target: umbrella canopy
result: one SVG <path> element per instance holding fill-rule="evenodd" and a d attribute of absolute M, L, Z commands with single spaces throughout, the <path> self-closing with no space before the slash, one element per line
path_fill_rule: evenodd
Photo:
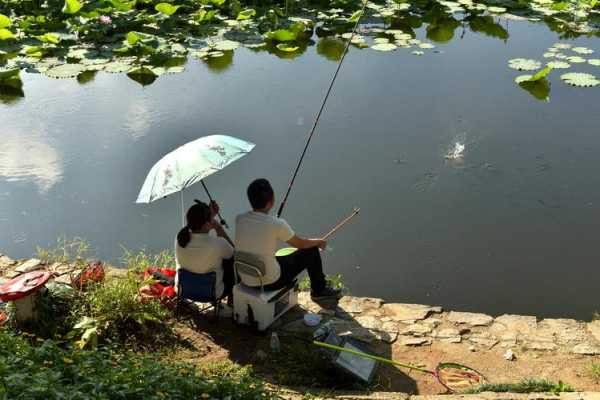
<path fill-rule="evenodd" d="M 149 203 L 185 189 L 227 166 L 250 152 L 255 146 L 255 144 L 229 136 L 221 135 L 211 135 L 190 142 L 167 154 L 153 166 L 146 178 L 137 198 L 137 203 Z"/>

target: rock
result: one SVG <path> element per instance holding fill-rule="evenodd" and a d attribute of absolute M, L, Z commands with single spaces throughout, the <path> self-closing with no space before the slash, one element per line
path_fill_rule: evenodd
<path fill-rule="evenodd" d="M 381 327 L 381 322 L 378 318 L 371 316 L 358 316 L 354 319 L 363 327 L 369 329 L 380 329 Z"/>
<path fill-rule="evenodd" d="M 49 269 L 56 274 L 60 276 L 66 274 L 73 272 L 77 267 L 73 265 L 62 263 L 53 263 L 50 267 Z"/>
<path fill-rule="evenodd" d="M 329 321 L 332 328 L 333 327 L 338 335 L 343 336 L 350 336 L 356 339 L 367 343 L 371 343 L 383 335 L 379 335 L 360 325 L 354 321 L 350 321 L 339 319 L 333 319 Z"/>
<path fill-rule="evenodd" d="M 314 302 L 312 300 L 309 292 L 300 292 L 298 295 L 298 302 L 302 307 L 308 311 L 315 313 L 318 313 L 322 308 L 321 306 Z"/>
<path fill-rule="evenodd" d="M 69 274 L 64 274 L 55 278 L 54 277 L 54 282 L 61 284 L 70 285 L 71 285 L 71 278 Z"/>
<path fill-rule="evenodd" d="M 503 357 L 507 360 L 509 361 L 513 361 L 517 358 L 512 350 L 513 349 L 509 349 L 504 353 Z"/>
<path fill-rule="evenodd" d="M 346 296 L 339 300 L 338 306 L 340 309 L 348 313 L 352 313 L 357 314 L 362 313 L 368 310 L 377 309 L 381 307 L 383 303 L 383 299 L 373 298 L 362 298 Z"/>
<path fill-rule="evenodd" d="M 587 337 L 584 323 L 582 323 L 572 319 L 545 319 L 538 324 L 537 334 L 546 337 L 554 337 L 557 343 L 562 345 L 577 344 L 585 341 Z"/>
<path fill-rule="evenodd" d="M 435 328 L 435 327 L 439 326 L 442 322 L 442 320 L 435 318 L 430 317 L 424 320 L 423 319 L 423 323 L 430 325 Z"/>
<path fill-rule="evenodd" d="M 402 340 L 402 345 L 407 346 L 414 346 L 431 345 L 433 341 L 429 338 L 416 338 L 410 337 L 412 338 L 407 338 Z"/>
<path fill-rule="evenodd" d="M 469 347 L 469 351 L 474 352 L 478 351 L 477 350 L 475 346 L 471 345 Z"/>
<path fill-rule="evenodd" d="M 491 326 L 491 330 L 495 330 L 497 323 L 502 325 L 508 331 L 512 332 L 528 334 L 534 332 L 537 327 L 537 318 L 534 316 L 530 316 L 510 315 L 506 314 L 495 318 L 495 324 Z"/>
<path fill-rule="evenodd" d="M 469 339 L 470 342 L 480 345 L 489 349 L 493 348 L 499 341 L 492 335 L 486 332 L 480 332 L 482 333 L 477 333 L 470 336 Z"/>
<path fill-rule="evenodd" d="M 17 262 L 5 255 L 0 254 L 0 269 L 4 269 L 9 267 L 15 264 Z"/>
<path fill-rule="evenodd" d="M 21 275 L 21 273 L 17 271 L 10 271 L 5 274 L 5 277 L 9 279 L 13 279 L 20 275 Z"/>
<path fill-rule="evenodd" d="M 24 273 L 32 271 L 39 269 L 43 267 L 41 260 L 37 259 L 31 259 L 26 261 L 22 264 L 15 268 L 15 271 L 22 273 Z"/>
<path fill-rule="evenodd" d="M 418 324 L 413 324 L 408 326 L 402 330 L 401 329 L 401 334 L 404 335 L 410 335 L 418 337 L 421 337 L 426 335 L 432 332 L 432 328 L 430 325 L 420 324 L 416 323 Z"/>
<path fill-rule="evenodd" d="M 442 329 L 436 333 L 435 334 L 434 336 L 442 341 L 452 343 L 460 343 L 462 339 L 460 333 L 457 329 L 453 328 L 449 328 L 445 329 Z"/>
<path fill-rule="evenodd" d="M 587 329 L 598 342 L 600 343 L 600 320 L 596 320 L 587 324 Z"/>
<path fill-rule="evenodd" d="M 433 306 L 414 304 L 390 303 L 384 305 L 383 308 L 387 315 L 395 321 L 416 321 L 425 319 L 432 313 L 441 313 L 443 308 Z"/>
<path fill-rule="evenodd" d="M 491 316 L 484 314 L 479 313 L 461 312 L 451 311 L 448 316 L 448 320 L 456 324 L 463 324 L 471 326 L 486 326 L 490 324 L 494 320 Z"/>
<path fill-rule="evenodd" d="M 557 349 L 557 346 L 552 339 L 553 338 L 534 336 L 527 336 L 524 341 L 524 347 L 529 350 L 548 351 L 552 351 Z"/>
<path fill-rule="evenodd" d="M 513 347 L 517 345 L 517 334 L 513 332 L 508 332 L 500 336 L 500 343 L 501 347 L 507 348 L 508 347 Z"/>
<path fill-rule="evenodd" d="M 592 345 L 587 343 L 584 343 L 573 346 L 572 353 L 576 354 L 585 355 L 600 355 L 600 346 Z"/>

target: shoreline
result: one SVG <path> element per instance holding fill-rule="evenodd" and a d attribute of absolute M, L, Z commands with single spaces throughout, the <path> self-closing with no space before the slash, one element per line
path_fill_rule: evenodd
<path fill-rule="evenodd" d="M 530 316 L 503 314 L 495 317 L 488 314 L 446 310 L 439 306 L 387 302 L 377 298 L 345 296 L 335 305 L 323 307 L 311 300 L 308 292 L 300 292 L 299 304 L 274 323 L 266 332 L 274 331 L 281 334 L 312 335 L 312 329 L 303 324 L 303 317 L 306 312 L 318 313 L 333 326 L 338 334 L 349 335 L 365 344 L 373 353 L 401 362 L 414 362 L 431 368 L 441 362 L 457 362 L 474 368 L 494 382 L 513 382 L 528 378 L 540 378 L 556 382 L 564 381 L 581 391 L 600 391 L 600 377 L 591 376 L 587 373 L 589 366 L 600 361 L 600 320 L 586 321 L 563 318 L 540 318 Z M 234 342 L 239 341 L 241 349 L 236 357 L 231 357 L 235 343 L 225 345 L 213 342 L 203 337 L 201 332 L 184 329 L 186 336 L 201 344 L 197 349 L 181 351 L 181 358 L 194 363 L 201 363 L 218 357 L 253 366 L 267 377 L 274 367 L 264 355 L 269 353 L 269 337 L 250 338 L 230 322 L 224 321 L 217 327 L 205 325 L 207 332 L 222 334 L 224 330 L 234 335 Z M 386 392 L 432 395 L 440 393 L 439 384 L 431 377 L 386 367 L 380 372 L 389 382 Z M 4 281 L 29 270 L 46 269 L 56 273 L 55 282 L 70 284 L 70 274 L 77 271 L 76 265 L 64 263 L 43 264 L 39 259 L 13 260 L 0 253 L 0 281 Z M 124 273 L 127 269 L 105 266 L 108 278 Z M 246 340 L 255 340 L 254 346 L 248 347 Z M 474 394 L 474 398 L 485 398 Z M 213 351 L 201 350 L 208 347 Z"/>

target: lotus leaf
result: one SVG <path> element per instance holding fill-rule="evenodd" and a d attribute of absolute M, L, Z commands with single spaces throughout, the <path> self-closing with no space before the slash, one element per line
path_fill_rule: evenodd
<path fill-rule="evenodd" d="M 247 20 L 255 16 L 256 15 L 256 11 L 253 9 L 247 9 L 242 11 L 237 15 L 236 19 L 239 21 L 243 20 Z"/>
<path fill-rule="evenodd" d="M 422 51 L 417 50 L 410 52 L 414 55 L 420 56 L 426 54 Z"/>
<path fill-rule="evenodd" d="M 529 93 L 535 98 L 539 100 L 545 101 L 549 101 L 550 87 L 550 83 L 544 78 L 536 81 L 525 80 L 521 82 L 517 82 L 520 87 Z"/>
<path fill-rule="evenodd" d="M 554 69 L 565 69 L 570 68 L 571 65 L 569 63 L 562 61 L 550 61 L 552 62 L 548 62 L 547 65 L 548 66 Z"/>
<path fill-rule="evenodd" d="M 72 15 L 75 14 L 80 11 L 83 6 L 78 0 L 65 0 L 62 10 L 63 13 Z"/>
<path fill-rule="evenodd" d="M 517 59 L 513 59 L 509 60 L 509 67 L 513 69 L 520 70 L 528 70 L 526 71 L 539 69 L 541 67 L 541 63 L 538 61 L 531 59 L 515 58 Z"/>
<path fill-rule="evenodd" d="M 430 43 L 420 43 L 418 46 L 423 49 L 432 49 L 436 46 Z"/>
<path fill-rule="evenodd" d="M 266 38 L 272 40 L 279 42 L 285 42 L 292 41 L 296 40 L 297 36 L 297 33 L 290 31 L 292 30 L 283 29 L 279 29 L 274 31 L 268 32 L 265 35 Z"/>
<path fill-rule="evenodd" d="M 228 40 L 225 40 L 217 42 L 214 45 L 214 49 L 218 51 L 231 51 L 236 49 L 240 46 L 239 42 Z"/>
<path fill-rule="evenodd" d="M 501 14 L 507 11 L 506 8 L 502 7 L 492 6 L 487 7 L 487 9 L 490 13 L 492 13 Z"/>
<path fill-rule="evenodd" d="M 165 15 L 170 16 L 174 14 L 181 6 L 179 5 L 174 5 L 167 3 L 160 3 L 155 6 L 155 10 Z"/>
<path fill-rule="evenodd" d="M 588 59 L 588 63 L 591 65 L 598 66 L 600 66 L 600 59 Z"/>
<path fill-rule="evenodd" d="M 38 36 L 36 36 L 37 39 L 45 43 L 59 44 L 61 40 L 58 36 L 52 33 L 46 33 L 46 34 Z"/>
<path fill-rule="evenodd" d="M 17 67 L 18 68 L 4 68 L 0 67 L 0 81 L 1 81 L 17 76 L 18 78 L 20 71 L 21 70 Z"/>
<path fill-rule="evenodd" d="M 578 56 L 571 56 L 566 58 L 569 62 L 574 63 L 585 63 L 586 61 L 587 60 L 583 58 Z"/>
<path fill-rule="evenodd" d="M 592 54 L 594 51 L 590 49 L 583 47 L 575 47 L 571 49 L 574 52 L 580 54 Z"/>
<path fill-rule="evenodd" d="M 78 64 L 64 64 L 55 66 L 45 71 L 44 74 L 49 77 L 54 78 L 70 78 L 75 77 L 85 70 L 86 68 L 85 66 Z"/>
<path fill-rule="evenodd" d="M 571 44 L 563 43 L 556 43 L 552 46 L 558 49 L 567 49 L 571 48 Z"/>
<path fill-rule="evenodd" d="M 1 28 L 0 31 L 0 40 L 5 40 L 14 38 L 14 36 L 12 32 L 5 28 Z"/>
<path fill-rule="evenodd" d="M 385 51 L 391 51 L 396 49 L 397 47 L 396 45 L 389 43 L 380 43 L 376 44 L 371 47 L 374 50 L 387 52 Z"/>
<path fill-rule="evenodd" d="M 387 38 L 386 38 L 378 37 L 380 38 L 376 38 L 372 41 L 377 44 L 389 43 L 391 41 Z"/>
<path fill-rule="evenodd" d="M 294 52 L 298 50 L 299 48 L 298 46 L 294 46 L 289 44 L 290 43 L 278 43 L 276 46 L 276 48 L 284 52 Z"/>
<path fill-rule="evenodd" d="M 557 53 L 553 52 L 547 52 L 543 54 L 543 57 L 546 58 L 551 58 L 555 57 Z"/>
<path fill-rule="evenodd" d="M 0 14 L 0 29 L 10 27 L 11 25 L 11 19 L 6 16 L 2 14 Z"/>
<path fill-rule="evenodd" d="M 104 66 L 103 70 L 108 73 L 120 73 L 127 72 L 132 69 L 132 65 L 128 63 L 120 61 L 113 61 L 106 64 Z"/>
<path fill-rule="evenodd" d="M 359 21 L 363 14 L 362 10 L 358 10 L 352 14 L 348 20 L 350 22 L 355 23 Z"/>
<path fill-rule="evenodd" d="M 596 86 L 600 84 L 600 80 L 597 79 L 594 75 L 585 73 L 567 73 L 562 75 L 561 74 L 561 79 L 566 83 L 572 86 L 581 87 L 591 87 Z"/>

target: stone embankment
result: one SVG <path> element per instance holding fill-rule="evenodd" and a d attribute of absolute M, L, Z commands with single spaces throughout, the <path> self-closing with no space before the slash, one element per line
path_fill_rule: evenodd
<path fill-rule="evenodd" d="M 600 320 L 589 322 L 578 321 L 573 319 L 539 319 L 534 316 L 504 315 L 494 317 L 486 314 L 454 311 L 444 311 L 442 307 L 414 304 L 385 303 L 382 299 L 347 297 L 342 298 L 335 309 L 325 308 L 311 301 L 309 295 L 302 292 L 299 300 L 303 309 L 322 314 L 335 327 L 337 332 L 349 332 L 356 338 L 369 343 L 378 340 L 397 346 L 413 347 L 418 346 L 430 346 L 437 342 L 448 344 L 468 344 L 471 351 L 486 350 L 500 348 L 513 351 L 522 350 L 569 353 L 590 356 L 600 355 Z M 286 323 L 281 329 L 297 330 L 301 329 L 301 320 Z M 507 359 L 513 357 L 507 351 Z"/>

